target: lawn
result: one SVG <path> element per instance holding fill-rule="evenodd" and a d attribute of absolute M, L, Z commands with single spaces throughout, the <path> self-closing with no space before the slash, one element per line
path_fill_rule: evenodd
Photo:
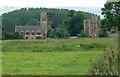
<path fill-rule="evenodd" d="M 106 48 L 116 40 L 117 39 L 111 38 L 104 38 L 106 39 L 100 38 L 82 38 L 80 39 L 56 39 L 38 40 L 9 40 L 3 41 L 3 51 L 2 56 L 3 60 L 2 64 L 3 70 L 3 74 L 14 75 L 84 75 L 90 67 L 90 60 L 98 57 L 102 54 L 104 49 Z"/>

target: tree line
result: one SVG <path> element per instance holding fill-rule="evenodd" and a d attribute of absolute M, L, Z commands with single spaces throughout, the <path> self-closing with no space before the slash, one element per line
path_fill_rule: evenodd
<path fill-rule="evenodd" d="M 15 26 L 18 25 L 26 26 L 27 25 L 29 26 L 34 25 L 38 25 L 40 24 L 39 20 L 40 22 L 40 13 L 44 11 L 43 10 L 47 13 L 48 21 L 48 37 L 51 38 L 64 38 L 70 36 L 78 36 L 76 35 L 80 34 L 81 30 L 83 30 L 83 21 L 85 18 L 89 18 L 91 19 L 93 14 L 85 12 L 72 10 L 65 9 L 61 9 L 47 8 L 20 8 L 22 9 L 11 11 L 13 12 L 4 13 L 2 16 L 2 26 L 3 34 L 3 38 L 9 39 L 10 38 L 6 37 L 7 35 L 9 36 L 10 34 L 12 38 L 13 35 L 15 30 Z M 5 34 L 6 36 L 4 36 Z"/>
<path fill-rule="evenodd" d="M 48 37 L 51 38 L 62 38 L 70 36 L 75 36 L 84 37 L 89 36 L 83 32 L 83 20 L 88 18 L 91 19 L 93 14 L 91 13 L 79 11 L 64 9 L 47 8 L 20 8 L 22 9 L 12 11 L 7 13 L 2 14 L 2 28 L 3 38 L 6 38 L 7 35 L 12 37 L 14 33 L 16 24 L 17 25 L 24 25 L 22 26 L 31 25 L 39 25 L 40 23 L 40 13 L 44 11 L 43 10 L 47 13 L 48 21 Z M 101 26 L 99 27 L 100 29 L 98 36 L 101 37 L 108 37 L 108 33 L 106 32 L 110 31 L 114 32 L 120 30 L 120 21 L 119 23 L 120 17 L 120 2 L 105 2 L 107 3 L 103 6 L 105 7 L 101 9 L 103 16 L 104 14 L 104 19 L 101 20 Z M 9 39 L 8 36 L 7 39 Z"/>

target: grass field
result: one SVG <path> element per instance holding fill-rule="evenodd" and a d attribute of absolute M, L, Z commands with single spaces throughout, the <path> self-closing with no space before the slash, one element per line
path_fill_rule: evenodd
<path fill-rule="evenodd" d="M 0 39 L 0 77 L 2 74 L 2 41 Z"/>
<path fill-rule="evenodd" d="M 2 65 L 3 69 L 3 74 L 14 75 L 84 75 L 90 67 L 90 59 L 94 59 L 96 58 L 104 52 L 102 51 L 116 40 L 117 39 L 111 38 L 104 38 L 106 39 L 100 38 L 86 38 L 82 39 L 82 38 L 80 39 L 56 39 L 38 40 L 9 40 L 3 41 L 3 51 L 2 55 L 3 61 Z"/>

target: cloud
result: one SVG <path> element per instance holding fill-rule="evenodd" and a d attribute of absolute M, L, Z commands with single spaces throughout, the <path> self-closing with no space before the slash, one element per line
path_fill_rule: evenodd
<path fill-rule="evenodd" d="M 0 7 L 7 6 L 22 7 L 51 7 L 66 6 L 83 6 L 86 7 L 84 6 L 91 7 L 103 7 L 104 3 L 108 0 L 88 0 L 90 1 L 86 0 L 0 0 Z"/>

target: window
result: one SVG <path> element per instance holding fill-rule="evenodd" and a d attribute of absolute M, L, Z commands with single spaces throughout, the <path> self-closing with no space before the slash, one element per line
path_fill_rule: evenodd
<path fill-rule="evenodd" d="M 38 30 L 37 33 L 39 35 L 42 33 Z"/>
<path fill-rule="evenodd" d="M 27 31 L 26 34 L 27 35 L 31 34 Z"/>
<path fill-rule="evenodd" d="M 22 31 L 20 31 L 20 34 L 24 34 L 24 32 Z"/>
<path fill-rule="evenodd" d="M 42 33 L 38 32 L 36 33 L 39 35 Z"/>
<path fill-rule="evenodd" d="M 28 39 L 28 37 L 24 37 L 27 39 Z"/>
<path fill-rule="evenodd" d="M 35 32 L 33 30 L 31 34 L 34 35 L 35 35 Z"/>
<path fill-rule="evenodd" d="M 32 31 L 32 35 L 35 35 L 34 31 L 33 33 Z"/>

